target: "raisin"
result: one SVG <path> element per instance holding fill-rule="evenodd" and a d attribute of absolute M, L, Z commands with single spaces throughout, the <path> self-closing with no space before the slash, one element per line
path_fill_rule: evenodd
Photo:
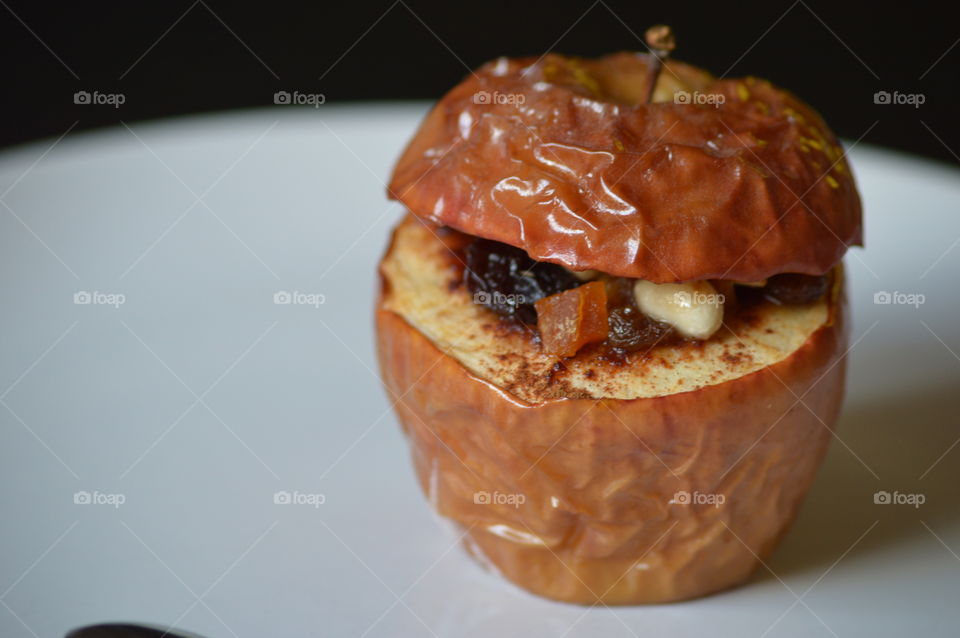
<path fill-rule="evenodd" d="M 669 325 L 655 320 L 642 313 L 636 305 L 633 295 L 633 280 L 622 278 L 614 278 L 608 284 L 608 318 L 609 330 L 606 345 L 611 348 L 625 352 L 632 352 L 651 347 L 655 344 L 669 340 L 675 336 Z"/>
<path fill-rule="evenodd" d="M 561 266 L 533 260 L 523 250 L 501 243 L 486 239 L 476 238 L 466 247 L 465 254 L 466 267 L 464 271 L 464 280 L 476 303 L 482 304 L 502 316 L 514 319 L 531 326 L 536 325 L 537 317 L 534 303 L 545 297 L 576 287 L 580 282 Z"/>
<path fill-rule="evenodd" d="M 815 276 L 792 273 L 786 273 L 770 277 L 767 284 L 763 289 L 763 293 L 766 298 L 775 303 L 782 305 L 794 305 L 810 303 L 822 297 L 829 287 L 829 278 L 825 276 Z"/>

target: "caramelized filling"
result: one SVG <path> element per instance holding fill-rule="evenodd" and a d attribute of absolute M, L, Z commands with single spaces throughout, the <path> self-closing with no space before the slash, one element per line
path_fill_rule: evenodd
<path fill-rule="evenodd" d="M 515 320 L 527 326 L 537 326 L 537 314 L 534 304 L 545 297 L 577 287 L 580 283 L 570 272 L 558 265 L 533 260 L 524 251 L 509 245 L 481 238 L 471 238 L 464 247 L 464 280 L 475 301 L 489 308 L 503 317 Z"/>
<path fill-rule="evenodd" d="M 655 320 L 641 312 L 636 303 L 633 292 L 633 280 L 619 277 L 614 277 L 607 280 L 608 302 L 608 335 L 604 345 L 615 354 L 623 354 L 648 349 L 660 343 L 671 343 L 683 339 L 669 324 Z"/>
<path fill-rule="evenodd" d="M 451 232 L 460 236 L 454 244 L 463 264 L 463 281 L 476 302 L 490 309 L 506 321 L 518 324 L 538 334 L 547 352 L 561 356 L 572 356 L 584 345 L 594 343 L 613 358 L 632 352 L 649 349 L 657 345 L 687 340 L 670 325 L 647 316 L 638 308 L 633 291 L 634 279 L 603 275 L 599 281 L 584 283 L 568 270 L 556 264 L 534 261 L 521 249 L 495 241 Z M 787 273 L 771 277 L 762 285 L 739 286 L 727 281 L 714 281 L 716 289 L 723 290 L 727 299 L 724 310 L 727 316 L 765 300 L 782 305 L 808 304 L 819 299 L 829 288 L 829 277 Z"/>

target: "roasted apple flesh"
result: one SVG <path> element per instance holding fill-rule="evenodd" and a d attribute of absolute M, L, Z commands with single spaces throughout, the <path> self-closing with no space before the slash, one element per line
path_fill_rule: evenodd
<path fill-rule="evenodd" d="M 632 604 L 674 601 L 705 595 L 743 582 L 772 551 L 794 517 L 826 450 L 843 394 L 846 334 L 842 271 L 831 273 L 829 291 L 807 304 L 776 304 L 754 291 L 709 341 L 680 340 L 611 358 L 609 349 L 587 345 L 557 368 L 557 357 L 546 352 L 534 334 L 478 303 L 463 282 L 462 266 L 439 229 L 409 218 L 401 224 L 380 267 L 382 287 L 376 315 L 381 374 L 410 441 L 419 481 L 434 508 L 463 528 L 465 545 L 477 560 L 527 590 L 549 598 L 583 604 Z"/>

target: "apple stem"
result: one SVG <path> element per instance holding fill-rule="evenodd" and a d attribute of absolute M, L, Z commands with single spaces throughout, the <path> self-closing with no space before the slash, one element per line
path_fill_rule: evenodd
<path fill-rule="evenodd" d="M 666 25 L 654 25 L 645 31 L 645 41 L 651 52 L 652 57 L 646 103 L 650 103 L 664 62 L 676 46 L 675 37 L 671 28 Z"/>

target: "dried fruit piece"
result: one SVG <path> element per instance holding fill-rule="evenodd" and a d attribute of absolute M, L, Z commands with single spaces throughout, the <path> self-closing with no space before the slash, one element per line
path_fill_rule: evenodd
<path fill-rule="evenodd" d="M 656 345 L 669 343 L 680 337 L 668 324 L 654 320 L 641 312 L 637 306 L 633 294 L 634 280 L 625 278 L 606 278 L 608 302 L 608 326 L 607 346 L 620 353 L 634 352 L 640 350 L 648 350 Z"/>
<path fill-rule="evenodd" d="M 538 300 L 553 294 L 576 287 L 578 282 L 573 273 L 556 264 L 534 261 L 521 249 L 494 241 L 474 237 L 466 247 L 465 258 L 464 281 L 476 301 L 504 317 L 516 319 L 525 324 L 533 325 L 537 322 L 533 304 Z"/>
<path fill-rule="evenodd" d="M 810 303 L 818 299 L 825 293 L 829 286 L 829 278 L 825 276 L 814 276 L 791 273 L 775 275 L 769 279 L 767 285 L 763 290 L 766 298 L 780 305 L 789 305 Z"/>
<path fill-rule="evenodd" d="M 606 339 L 608 331 L 607 300 L 605 285 L 601 282 L 591 282 L 578 287 L 552 295 L 539 300 L 535 303 L 538 319 L 537 325 L 545 351 L 550 354 L 566 357 L 572 356 L 585 344 Z"/>

